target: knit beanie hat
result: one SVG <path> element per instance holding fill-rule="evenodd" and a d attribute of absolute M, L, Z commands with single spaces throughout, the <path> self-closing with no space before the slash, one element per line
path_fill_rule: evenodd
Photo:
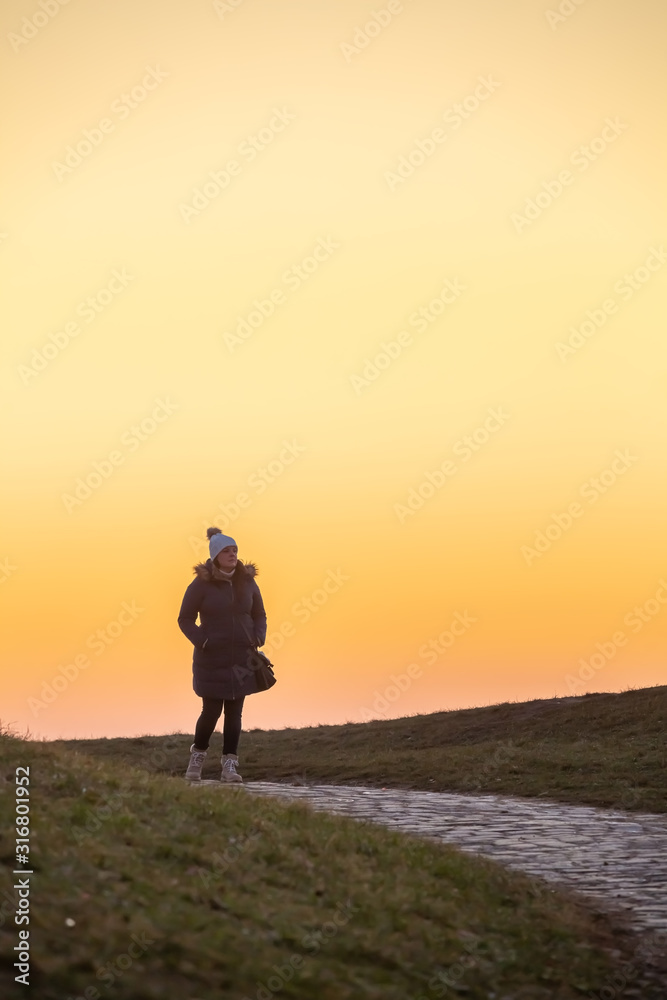
<path fill-rule="evenodd" d="M 207 536 L 209 540 L 209 550 L 211 559 L 214 560 L 221 550 L 228 546 L 236 546 L 237 544 L 233 538 L 222 533 L 218 527 L 212 527 L 207 530 Z"/>

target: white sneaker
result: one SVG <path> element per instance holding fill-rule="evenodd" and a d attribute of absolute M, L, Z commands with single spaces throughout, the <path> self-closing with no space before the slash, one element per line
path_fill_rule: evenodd
<path fill-rule="evenodd" d="M 185 774 L 185 779 L 193 781 L 200 781 L 202 768 L 207 755 L 207 751 L 199 751 L 195 749 L 195 744 L 192 744 L 190 748 L 191 754 L 189 764 Z"/>
<path fill-rule="evenodd" d="M 225 782 L 242 783 L 242 776 L 237 772 L 238 760 L 237 754 L 222 754 L 222 766 L 221 781 Z"/>

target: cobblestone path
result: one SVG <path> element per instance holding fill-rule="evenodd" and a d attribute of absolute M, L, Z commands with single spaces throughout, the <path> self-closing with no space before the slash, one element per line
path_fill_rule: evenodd
<path fill-rule="evenodd" d="M 241 788 L 252 794 L 284 797 L 308 803 L 313 808 L 380 823 L 391 828 L 458 846 L 462 850 L 490 857 L 506 866 L 580 891 L 625 911 L 636 927 L 659 932 L 661 939 L 667 931 L 667 816 L 633 813 L 484 794 L 475 795 L 347 786 L 301 786 L 262 782 L 246 782 Z M 199 784 L 221 785 L 216 781 L 203 781 Z"/>

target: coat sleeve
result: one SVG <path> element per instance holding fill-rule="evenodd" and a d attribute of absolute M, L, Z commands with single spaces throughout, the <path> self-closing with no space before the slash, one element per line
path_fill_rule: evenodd
<path fill-rule="evenodd" d="M 202 627 L 196 625 L 196 619 L 199 611 L 200 597 L 201 592 L 195 579 L 187 588 L 179 611 L 178 622 L 179 627 L 196 648 L 201 648 L 205 638 Z"/>
<path fill-rule="evenodd" d="M 253 621 L 257 645 L 263 646 L 266 638 L 267 624 L 267 620 L 262 598 L 261 593 L 256 583 L 253 582 L 253 596 L 251 614 Z"/>

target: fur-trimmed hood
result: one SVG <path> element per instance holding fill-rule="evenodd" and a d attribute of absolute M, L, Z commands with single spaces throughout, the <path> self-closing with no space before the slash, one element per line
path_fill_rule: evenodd
<path fill-rule="evenodd" d="M 236 582 L 242 578 L 253 580 L 258 573 L 256 565 L 252 562 L 245 563 L 238 559 L 233 578 Z M 209 557 L 205 562 L 201 562 L 194 566 L 193 570 L 197 577 L 209 583 L 214 580 L 211 567 L 212 561 Z"/>

